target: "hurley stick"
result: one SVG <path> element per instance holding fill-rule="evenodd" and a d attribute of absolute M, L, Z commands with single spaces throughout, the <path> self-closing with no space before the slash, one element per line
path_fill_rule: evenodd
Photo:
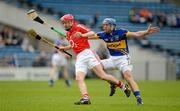
<path fill-rule="evenodd" d="M 35 32 L 35 30 L 31 29 L 27 31 L 27 35 L 30 37 L 34 38 L 38 40 L 40 40 L 44 42 L 57 49 L 61 49 L 59 47 L 48 40 L 42 37 Z M 60 50 L 65 53 L 71 57 L 73 56 L 69 53 L 63 50 Z"/>
<path fill-rule="evenodd" d="M 66 38 L 66 34 L 62 31 L 59 31 L 58 29 L 51 26 L 41 18 L 40 17 L 36 12 L 36 11 L 32 9 L 33 10 L 31 10 L 27 12 L 28 18 L 30 18 L 32 20 L 44 25 L 48 27 L 55 32 L 62 36 Z"/>

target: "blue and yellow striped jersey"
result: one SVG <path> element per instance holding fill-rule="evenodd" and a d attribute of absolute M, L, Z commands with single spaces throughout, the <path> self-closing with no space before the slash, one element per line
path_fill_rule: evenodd
<path fill-rule="evenodd" d="M 109 50 L 111 56 L 120 56 L 125 55 L 129 53 L 129 51 L 128 47 L 126 33 L 127 35 L 128 30 L 122 29 L 115 29 L 115 31 L 114 29 L 110 35 L 110 33 L 102 32 L 97 33 L 97 37 L 98 35 L 99 39 L 103 39 L 106 42 L 108 50 Z"/>

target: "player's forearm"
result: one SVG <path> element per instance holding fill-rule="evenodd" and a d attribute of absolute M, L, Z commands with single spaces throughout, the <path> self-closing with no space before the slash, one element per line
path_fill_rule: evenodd
<path fill-rule="evenodd" d="M 76 32 L 74 36 L 75 37 L 79 38 L 82 37 L 90 39 L 99 39 L 99 38 L 95 32 L 91 31 L 83 34 L 80 32 Z"/>
<path fill-rule="evenodd" d="M 82 34 L 82 37 L 85 37 L 92 38 L 97 35 L 96 34 L 96 33 L 92 31 Z"/>
<path fill-rule="evenodd" d="M 136 32 L 137 34 L 136 38 L 137 37 L 144 37 L 148 35 L 149 34 L 147 30 L 143 30 L 145 31 L 140 31 Z"/>
<path fill-rule="evenodd" d="M 126 36 L 129 37 L 137 37 L 141 38 L 145 37 L 150 34 L 159 32 L 160 30 L 160 28 L 158 27 L 152 27 L 151 24 L 150 24 L 147 29 L 148 30 L 134 32 L 127 32 Z"/>
<path fill-rule="evenodd" d="M 129 37 L 142 38 L 148 35 L 149 34 L 147 30 L 144 30 L 144 31 L 130 32 L 128 32 L 126 36 Z"/>
<path fill-rule="evenodd" d="M 89 39 L 99 39 L 99 35 L 98 37 L 97 34 L 95 32 L 91 31 L 90 32 L 83 34 L 82 33 L 82 37 L 87 37 Z"/>
<path fill-rule="evenodd" d="M 64 51 L 72 49 L 73 48 L 69 45 L 70 46 L 62 46 L 61 45 L 60 50 L 64 50 Z"/>

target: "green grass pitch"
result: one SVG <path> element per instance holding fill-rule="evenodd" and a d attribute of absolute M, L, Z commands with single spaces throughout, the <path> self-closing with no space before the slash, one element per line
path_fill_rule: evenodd
<path fill-rule="evenodd" d="M 116 93 L 113 97 L 108 97 L 109 91 L 109 87 L 108 83 L 100 80 L 92 80 L 85 80 L 88 86 L 89 94 L 90 95 L 92 104 L 90 105 L 86 105 L 80 106 L 74 105 L 74 102 L 80 99 L 80 94 L 76 82 L 73 82 L 72 87 L 66 87 L 63 80 L 57 81 L 56 82 L 54 87 L 49 87 L 47 82 L 21 81 L 0 81 L 0 111 L 180 111 L 180 81 L 139 81 L 138 83 L 141 90 L 142 96 L 144 101 L 144 105 L 140 106 L 136 105 L 136 100 L 132 94 L 128 99 L 124 94 L 119 88 Z"/>

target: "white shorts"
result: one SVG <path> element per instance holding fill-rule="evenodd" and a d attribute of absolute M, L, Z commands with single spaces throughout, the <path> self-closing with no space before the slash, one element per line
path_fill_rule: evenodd
<path fill-rule="evenodd" d="M 103 65 L 104 69 L 117 69 L 123 72 L 123 73 L 128 70 L 131 71 L 132 71 L 132 65 L 130 63 L 130 59 L 129 55 L 126 55 L 122 56 L 110 56 L 110 58 L 108 59 L 101 60 L 101 64 Z"/>
<path fill-rule="evenodd" d="M 84 50 L 77 55 L 77 57 L 75 65 L 76 75 L 78 71 L 85 72 L 83 73 L 87 74 L 88 69 L 92 69 L 95 65 L 96 66 L 100 64 L 100 60 L 98 58 L 97 54 L 93 51 L 90 49 L 86 49 Z"/>
<path fill-rule="evenodd" d="M 54 53 L 52 56 L 51 63 L 52 65 L 56 65 L 60 67 L 63 66 L 67 66 L 67 59 L 64 54 L 60 53 Z"/>

